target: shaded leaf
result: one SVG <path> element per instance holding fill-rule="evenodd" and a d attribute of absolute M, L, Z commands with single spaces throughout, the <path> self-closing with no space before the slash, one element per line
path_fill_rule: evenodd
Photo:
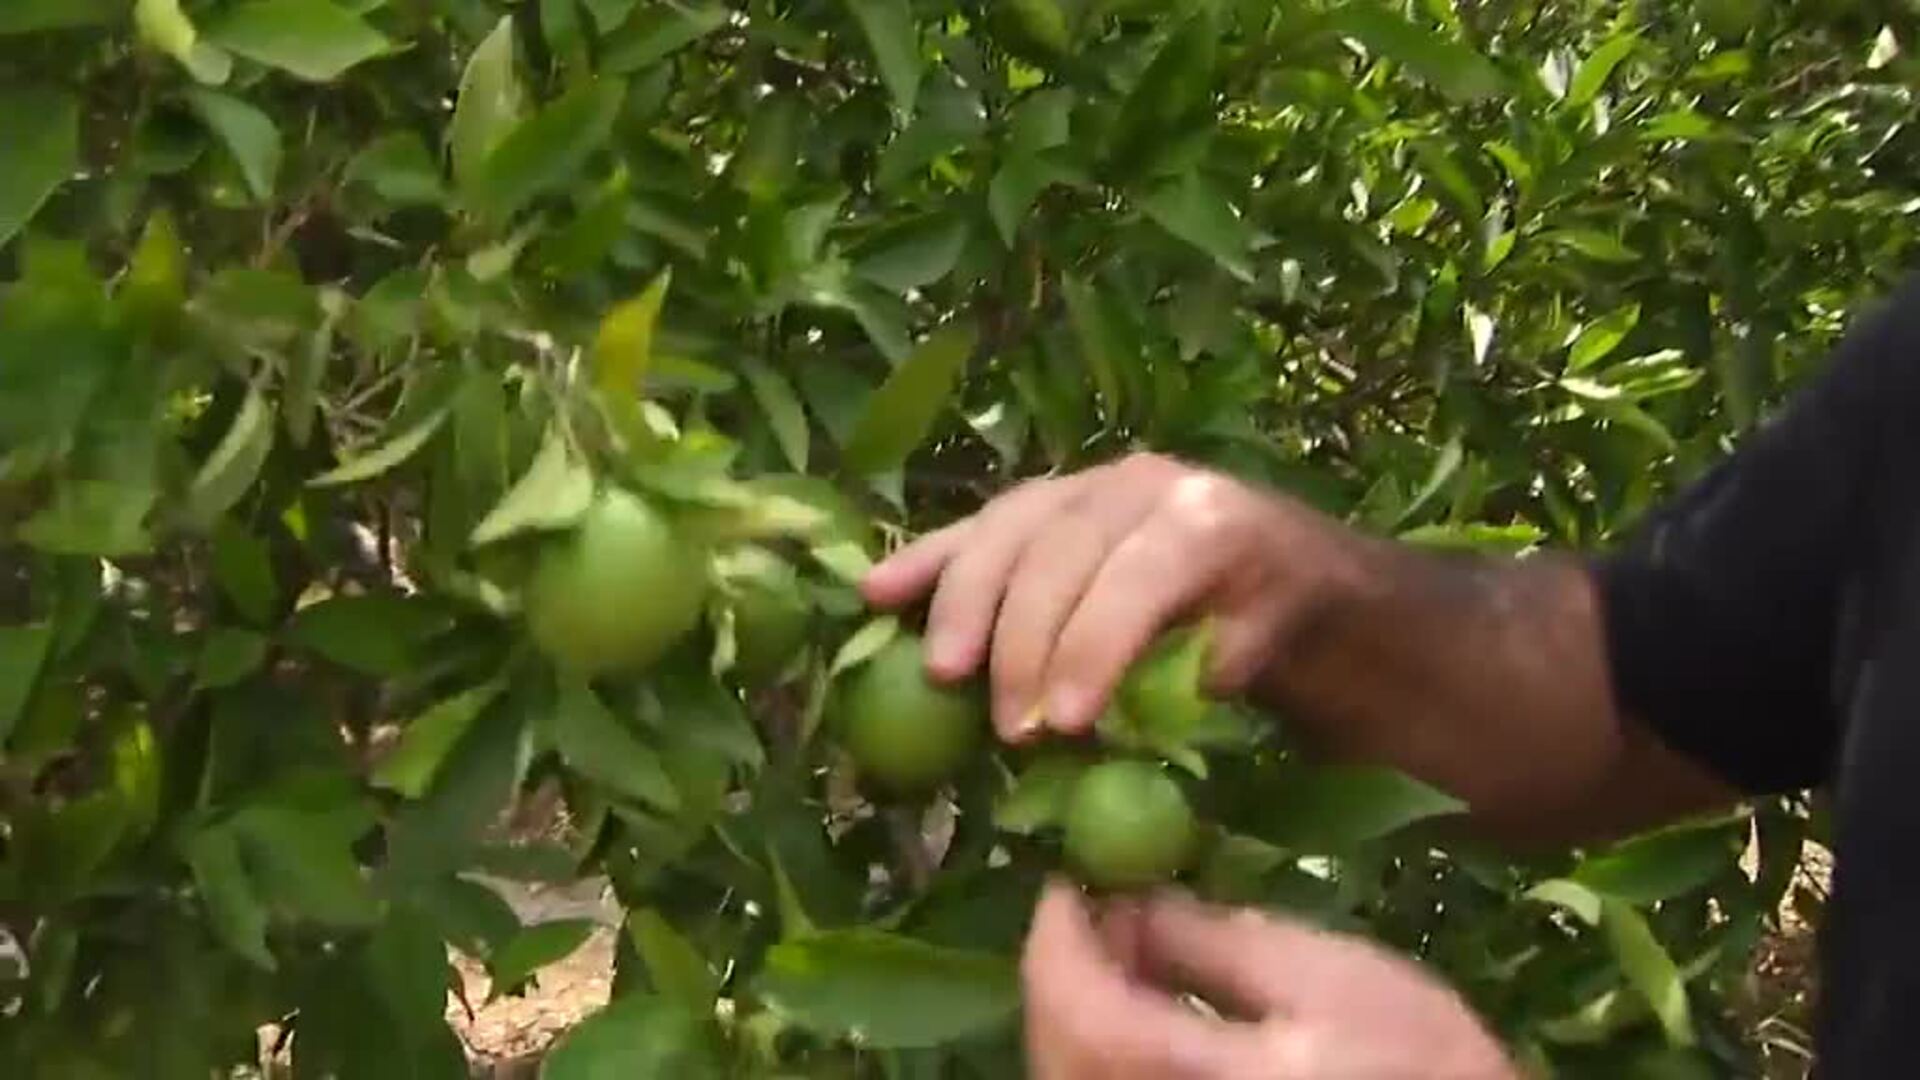
<path fill-rule="evenodd" d="M 656 995 L 631 995 L 620 997 L 567 1032 L 544 1058 L 539 1072 L 543 1080 L 717 1080 L 724 1073 L 710 1036 L 710 1018 Z"/>
<path fill-rule="evenodd" d="M 577 455 L 565 433 L 556 425 L 550 427 L 529 469 L 475 528 L 470 542 L 478 547 L 524 532 L 562 530 L 575 524 L 592 503 L 595 485 L 593 475 Z"/>
<path fill-rule="evenodd" d="M 1149 217 L 1170 233 L 1212 256 L 1221 267 L 1243 282 L 1249 282 L 1254 278 L 1249 258 L 1254 237 L 1251 229 L 1222 195 L 1196 172 L 1188 172 L 1179 179 L 1161 186 L 1144 200 L 1142 207 Z"/>
<path fill-rule="evenodd" d="M 261 969 L 272 971 L 278 965 L 266 942 L 268 918 L 245 867 L 238 838 L 232 828 L 218 827 L 199 831 L 186 843 L 186 856 L 202 904 L 206 907 L 211 928 L 223 944 Z"/>
<path fill-rule="evenodd" d="M 240 628 L 220 627 L 208 634 L 196 663 L 195 688 L 218 688 L 233 685 L 255 672 L 265 660 L 269 644 L 268 639 L 258 632 Z"/>
<path fill-rule="evenodd" d="M 26 707 L 35 687 L 51 641 L 53 628 L 49 623 L 32 625 L 0 627 L 0 746 L 5 744 Z"/>
<path fill-rule="evenodd" d="M 519 123 L 523 107 L 522 93 L 515 69 L 514 26 L 511 16 L 504 17 L 471 55 L 463 74 L 449 133 L 449 145 L 454 177 L 469 198 L 486 161 Z"/>
<path fill-rule="evenodd" d="M 592 934 L 596 924 L 588 919 L 568 919 L 544 922 L 526 926 L 511 937 L 493 953 L 488 964 L 494 997 L 517 989 L 540 969 L 564 959 L 580 948 Z"/>
<path fill-rule="evenodd" d="M 974 350 L 975 334 L 969 327 L 950 325 L 931 336 L 872 393 L 843 450 L 843 461 L 850 471 L 869 475 L 897 468 L 931 433 L 937 418 L 950 402 L 956 384 Z"/>
<path fill-rule="evenodd" d="M 805 1028 L 828 1037 L 852 1036 L 871 1048 L 892 1049 L 939 1046 L 986 1032 L 1011 1021 L 1020 1003 L 1014 964 L 1000 956 L 937 947 L 910 938 L 863 929 L 820 933 L 773 946 L 755 986 L 770 1006 Z"/>
<path fill-rule="evenodd" d="M 757 357 L 746 357 L 739 363 L 754 397 L 764 414 L 784 457 L 796 472 L 805 473 L 809 463 L 811 439 L 806 413 L 797 393 L 785 377 Z"/>
<path fill-rule="evenodd" d="M 372 783 L 415 799 L 424 796 L 442 765 L 484 710 L 498 698 L 503 689 L 501 682 L 491 681 L 442 700 L 403 725 L 398 744 L 373 772 L 370 778 Z"/>
<path fill-rule="evenodd" d="M 447 626 L 448 616 L 431 602 L 386 591 L 361 595 L 337 595 L 306 607 L 294 615 L 286 633 L 289 641 L 346 667 L 369 675 L 392 676 L 406 673 L 417 660 L 420 647 Z"/>
<path fill-rule="evenodd" d="M 188 521 L 201 528 L 210 528 L 242 499 L 255 482 L 272 448 L 276 424 L 271 407 L 256 386 L 250 387 L 225 434 L 200 467 L 188 491 L 185 515 Z"/>
<path fill-rule="evenodd" d="M 937 220 L 903 230 L 854 264 L 854 273 L 893 291 L 902 293 L 928 286 L 946 277 L 954 268 L 969 237 L 965 222 L 957 220 L 941 221 Z"/>
<path fill-rule="evenodd" d="M 385 442 L 308 481 L 309 486 L 322 488 L 359 483 L 385 474 L 413 457 L 439 432 L 451 413 L 451 406 L 434 410 Z"/>
<path fill-rule="evenodd" d="M 331 82 L 354 66 L 390 51 L 392 43 L 365 23 L 357 14 L 328 0 L 253 0 L 230 10 L 206 28 L 205 37 L 231 52 L 313 82 Z"/>
<path fill-rule="evenodd" d="M 616 80 L 597 79 L 582 84 L 516 126 L 486 157 L 466 191 L 478 212 L 498 223 L 512 217 L 538 196 L 573 180 L 587 160 L 606 143 L 624 99 L 624 85 Z"/>
<path fill-rule="evenodd" d="M 68 93 L 28 86 L 0 89 L 0 146 L 6 149 L 0 157 L 0 248 L 4 248 L 33 218 L 52 194 L 74 176 L 79 166 L 80 115 L 78 101 Z"/>
<path fill-rule="evenodd" d="M 1416 24 L 1384 6 L 1369 0 L 1343 4 L 1328 15 L 1329 26 L 1337 33 L 1360 42 L 1372 53 L 1394 60 L 1437 89 L 1456 100 L 1471 101 L 1500 95 L 1505 87 L 1505 78 L 1494 64 L 1468 44 Z"/>
<path fill-rule="evenodd" d="M 332 816 L 263 804 L 247 808 L 231 820 L 248 867 L 252 870 L 262 896 L 269 899 L 272 907 L 321 924 L 342 927 L 371 925 L 379 916 L 379 905 L 349 845 L 363 829 L 342 830 Z"/>
<path fill-rule="evenodd" d="M 642 908 L 628 912 L 626 931 L 645 964 L 650 982 L 656 992 L 698 1014 L 710 1013 L 719 992 L 721 982 L 699 951 L 657 911 Z"/>
<path fill-rule="evenodd" d="M 245 101 L 217 91 L 193 90 L 186 95 L 190 105 L 231 154 L 253 196 L 262 201 L 269 199 L 273 194 L 282 158 L 281 134 L 270 116 Z"/>
<path fill-rule="evenodd" d="M 680 798 L 658 752 L 647 745 L 612 713 L 590 686 L 574 680 L 563 681 L 548 718 L 548 730 L 554 746 L 570 767 L 619 794 L 670 812 L 679 809 Z"/>
<path fill-rule="evenodd" d="M 211 569 L 215 583 L 237 612 L 250 621 L 263 624 L 269 621 L 279 601 L 278 586 L 266 544 L 230 519 L 224 519 L 215 527 L 211 551 Z"/>
<path fill-rule="evenodd" d="M 914 115 L 923 71 L 918 32 L 908 0 L 845 0 L 866 38 L 875 58 L 881 77 L 891 94 L 896 114 L 902 118 Z"/>
<path fill-rule="evenodd" d="M 175 59 L 198 81 L 207 85 L 223 84 L 231 75 L 231 58 L 225 51 L 201 39 L 198 30 L 182 9 L 179 0 L 136 0 L 134 7 L 135 25 L 146 44 Z"/>
<path fill-rule="evenodd" d="M 1273 792 L 1269 805 L 1263 809 L 1263 838 L 1300 852 L 1338 854 L 1384 838 L 1422 820 L 1465 813 L 1466 807 L 1459 800 L 1393 770 L 1348 766 L 1326 766 L 1295 775 Z"/>
<path fill-rule="evenodd" d="M 730 14 L 722 4 L 696 3 L 651 3 L 637 10 L 624 24 L 607 36 L 603 45 L 602 66 L 606 72 L 616 75 L 630 74 L 650 66 L 712 33 L 727 23 Z"/>

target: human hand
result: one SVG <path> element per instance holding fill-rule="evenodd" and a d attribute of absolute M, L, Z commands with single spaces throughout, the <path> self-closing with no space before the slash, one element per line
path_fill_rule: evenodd
<path fill-rule="evenodd" d="M 1054 882 L 1043 895 L 1030 931 L 1023 963 L 1029 1068 L 1035 1080 L 1517 1080 L 1518 1072 L 1461 1000 L 1414 964 L 1366 942 L 1245 911 L 1229 911 L 1170 896 L 1114 903 L 1097 919 L 1087 899 L 1073 886 Z M 1201 997 L 1218 1015 L 1208 1015 L 1174 995 L 1182 992 Z"/>
<path fill-rule="evenodd" d="M 897 609 L 933 592 L 927 631 L 929 668 L 937 679 L 958 680 L 990 663 L 995 724 L 1003 739 L 1020 742 L 1046 727 L 1072 735 L 1090 730 L 1125 672 L 1169 624 L 1185 618 L 1206 618 L 1212 625 L 1210 688 L 1223 695 L 1241 691 L 1270 665 L 1289 632 L 1307 620 L 1341 565 L 1338 527 L 1291 500 L 1165 457 L 1143 454 L 1078 474 L 1029 482 L 1007 493 L 973 516 L 910 544 L 871 570 L 862 588 L 875 606 Z"/>

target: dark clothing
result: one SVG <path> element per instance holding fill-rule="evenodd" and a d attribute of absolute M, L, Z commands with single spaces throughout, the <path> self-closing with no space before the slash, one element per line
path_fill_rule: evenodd
<path fill-rule="evenodd" d="M 1920 1077 L 1920 709 L 1920 360 L 1920 282 L 1908 282 L 1891 302 L 1856 326 L 1821 377 L 1713 473 L 1648 522 L 1627 549 L 1599 563 L 1615 690 L 1623 708 L 1677 749 L 1744 790 L 1761 794 L 1823 786 L 1832 795 L 1836 875 L 1822 940 L 1822 1004 L 1817 1046 L 1823 1077 Z"/>

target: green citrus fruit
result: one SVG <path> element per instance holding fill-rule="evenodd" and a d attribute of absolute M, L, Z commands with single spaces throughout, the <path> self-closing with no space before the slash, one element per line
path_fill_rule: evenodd
<path fill-rule="evenodd" d="M 748 544 L 726 554 L 719 571 L 731 596 L 737 674 L 748 685 L 764 685 L 780 677 L 806 642 L 812 613 L 798 575 L 790 564 L 764 548 Z"/>
<path fill-rule="evenodd" d="M 1180 786 L 1158 765 L 1140 760 L 1116 760 L 1092 767 L 1077 781 L 1069 800 L 1065 820 L 1065 847 L 1068 858 L 1086 883 L 1108 890 L 1137 890 L 1166 882 L 1187 865 L 1196 841 L 1196 821 Z"/>
<path fill-rule="evenodd" d="M 599 495 L 571 534 L 554 541 L 540 556 L 526 589 L 526 618 L 533 641 L 560 667 L 576 674 L 592 676 L 639 669 L 655 661 L 699 621 L 707 588 L 706 559 L 699 546 L 680 535 L 666 515 L 632 493 L 610 488 Z"/>
<path fill-rule="evenodd" d="M 922 642 L 917 636 L 904 632 L 850 674 L 839 695 L 835 711 L 838 738 L 854 760 L 863 779 L 889 793 L 908 795 L 927 792 L 955 774 L 981 746 L 988 719 L 983 699 L 975 688 L 938 685 L 926 673 Z"/>

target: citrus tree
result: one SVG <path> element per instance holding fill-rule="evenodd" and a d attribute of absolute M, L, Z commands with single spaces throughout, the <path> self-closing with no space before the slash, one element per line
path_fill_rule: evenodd
<path fill-rule="evenodd" d="M 1456 828 L 1457 802 L 1396 774 L 1302 761 L 1278 721 L 1196 693 L 1206 628 L 1169 628 L 1087 745 L 994 750 L 975 689 L 927 686 L 912 624 L 866 613 L 851 584 L 898 537 L 949 520 L 1023 477 L 1153 448 L 1288 490 L 1376 532 L 1500 556 L 1546 544 L 1603 545 L 1673 484 L 1705 468 L 1812 364 L 1903 258 L 1913 175 L 1911 15 L 1898 3 L 1201 0 L 10 0 L 0 7 L 0 1046 L 9 1076 L 205 1076 L 259 1063 L 262 1028 L 299 1077 L 460 1076 L 468 1066 L 446 1015 L 450 947 L 485 964 L 500 994 L 581 944 L 585 922 L 521 923 L 493 885 L 604 876 L 624 910 L 613 1002 L 553 1048 L 549 1076 L 1009 1076 L 1019 1072 L 1015 954 L 1038 883 L 1060 867 L 1123 890 L 1180 876 L 1199 892 L 1369 934 L 1427 960 L 1465 992 L 1529 1064 L 1571 1075 L 1708 1075 L 1752 1064 L 1725 1005 L 1820 819 L 1792 800 L 1598 849 L 1509 862 Z M 568 825 L 559 841 L 503 835 L 501 816 L 531 790 L 559 792 Z"/>

